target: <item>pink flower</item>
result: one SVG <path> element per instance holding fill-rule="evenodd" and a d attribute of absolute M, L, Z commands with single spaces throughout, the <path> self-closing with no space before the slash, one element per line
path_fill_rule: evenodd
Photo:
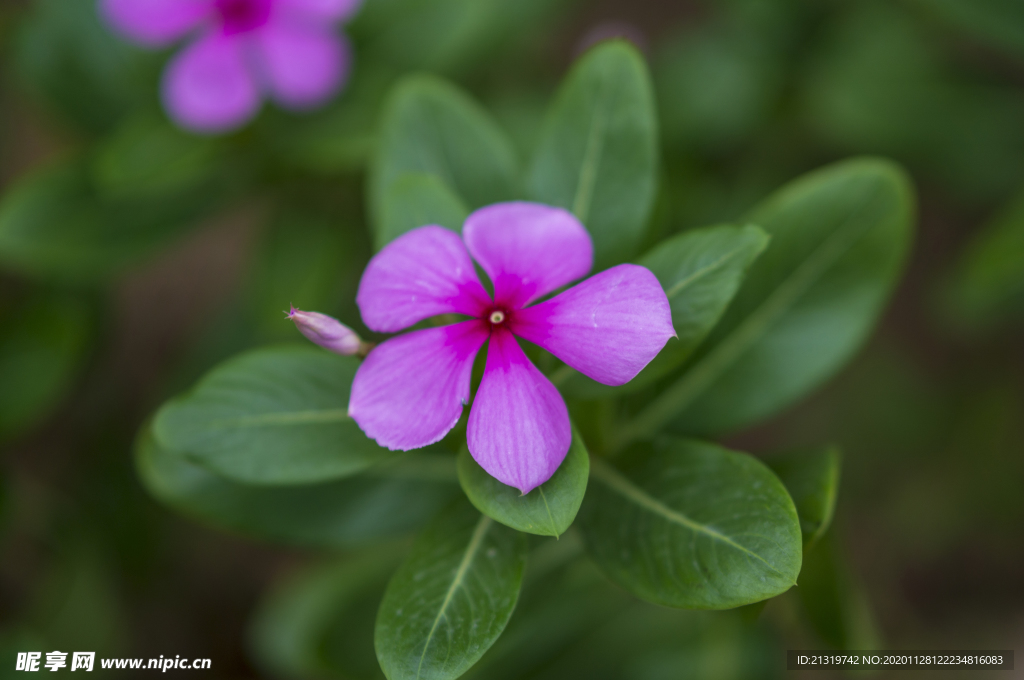
<path fill-rule="evenodd" d="M 472 363 L 485 341 L 490 340 L 485 371 L 468 418 L 467 444 L 473 457 L 493 477 L 526 493 L 549 479 L 563 461 L 572 440 L 567 406 L 556 388 L 526 357 L 515 336 L 541 346 L 583 374 L 605 384 L 618 385 L 629 381 L 656 356 L 674 332 L 668 300 L 655 275 L 643 267 L 625 264 L 608 269 L 546 301 L 530 306 L 535 300 L 586 275 L 592 267 L 593 245 L 583 225 L 566 210 L 533 203 L 514 202 L 491 205 L 472 213 L 464 223 L 463 238 L 439 226 L 422 226 L 393 241 L 372 259 L 362 277 L 357 300 L 365 325 L 378 332 L 395 332 L 438 314 L 462 314 L 473 318 L 446 326 L 413 331 L 387 340 L 372 350 L 355 374 L 348 412 L 368 436 L 389 449 L 409 450 L 437 442 L 456 425 L 469 398 Z M 494 283 L 493 300 L 478 279 L 470 254 Z"/>
<path fill-rule="evenodd" d="M 333 24 L 352 16 L 362 0 L 101 0 L 101 11 L 111 25 L 140 44 L 159 49 L 193 32 L 196 39 L 175 57 L 165 71 L 162 89 L 164 104 L 171 117 L 181 126 L 200 132 L 220 132 L 242 125 L 257 113 L 263 94 L 268 94 L 284 107 L 300 110 L 315 107 L 333 96 L 347 76 L 351 57 L 347 41 L 334 31 Z"/>

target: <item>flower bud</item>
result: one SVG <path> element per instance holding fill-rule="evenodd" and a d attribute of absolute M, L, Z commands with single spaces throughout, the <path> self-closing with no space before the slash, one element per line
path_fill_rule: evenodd
<path fill-rule="evenodd" d="M 295 322 L 297 328 L 305 337 L 316 344 L 340 355 L 354 355 L 360 352 L 362 342 L 358 335 L 348 327 L 331 317 L 321 313 L 300 311 L 292 306 L 287 318 Z"/>

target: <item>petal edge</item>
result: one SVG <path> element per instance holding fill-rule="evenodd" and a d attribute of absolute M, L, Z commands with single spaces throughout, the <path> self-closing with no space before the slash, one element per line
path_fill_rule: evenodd
<path fill-rule="evenodd" d="M 519 308 L 540 297 L 586 275 L 593 265 L 593 243 L 585 228 L 574 215 L 564 209 L 532 202 L 507 202 L 490 205 L 475 211 L 466 219 L 463 234 L 468 250 L 494 283 L 496 304 L 511 309 Z"/>
<path fill-rule="evenodd" d="M 517 335 L 547 350 L 573 368 L 605 385 L 620 385 L 630 381 L 656 356 L 675 333 L 671 318 L 671 308 L 665 292 L 652 272 L 639 265 L 623 264 L 601 272 L 545 302 L 516 312 L 510 320 L 510 329 Z"/>
<path fill-rule="evenodd" d="M 422 447 L 439 441 L 455 426 L 470 395 L 470 380 L 473 362 L 489 333 L 482 322 L 473 320 L 452 325 L 415 331 L 389 339 L 371 351 L 356 373 L 353 381 L 348 412 L 367 436 L 391 450 L 408 450 Z"/>

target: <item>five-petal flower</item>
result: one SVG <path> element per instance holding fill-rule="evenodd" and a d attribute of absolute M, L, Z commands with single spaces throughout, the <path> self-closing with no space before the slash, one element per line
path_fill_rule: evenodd
<path fill-rule="evenodd" d="M 333 28 L 334 24 L 352 16 L 362 0 L 101 0 L 101 10 L 107 21 L 126 36 L 145 46 L 160 48 L 196 31 L 198 37 L 172 60 L 165 71 L 162 89 L 164 104 L 172 118 L 181 126 L 200 132 L 222 132 L 247 122 L 258 110 L 264 92 L 286 107 L 300 110 L 320 105 L 338 90 L 347 76 L 351 59 L 348 44 Z"/>
<path fill-rule="evenodd" d="M 389 339 L 371 351 L 354 378 L 348 412 L 368 436 L 390 449 L 410 450 L 439 441 L 456 425 L 470 396 L 472 366 L 478 351 L 490 340 L 485 370 L 468 418 L 467 443 L 472 456 L 493 477 L 526 493 L 549 479 L 563 461 L 572 440 L 567 406 L 554 385 L 534 366 L 516 340 L 516 336 L 540 346 L 585 375 L 610 386 L 626 383 L 654 358 L 674 333 L 668 299 L 654 274 L 641 266 L 625 264 L 610 268 L 539 304 L 530 304 L 589 273 L 594 249 L 589 234 L 575 216 L 562 209 L 533 203 L 515 202 L 490 205 L 471 214 L 463 226 L 463 238 L 440 226 L 424 226 L 407 233 L 390 243 L 371 260 L 360 282 L 357 300 L 365 325 L 378 332 L 396 332 L 439 314 L 461 314 L 472 318 L 446 326 L 417 330 Z M 493 282 L 493 298 L 479 281 L 470 254 Z"/>

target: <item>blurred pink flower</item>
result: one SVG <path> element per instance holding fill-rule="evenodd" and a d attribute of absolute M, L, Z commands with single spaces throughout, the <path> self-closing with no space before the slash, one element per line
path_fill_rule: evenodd
<path fill-rule="evenodd" d="M 287 108 L 297 110 L 312 108 L 326 101 L 340 88 L 348 74 L 351 56 L 347 41 L 335 31 L 334 25 L 352 16 L 362 0 L 100 0 L 101 11 L 106 20 L 120 32 L 140 44 L 156 48 L 167 46 L 187 35 L 195 33 L 195 40 L 172 59 L 165 72 L 162 87 L 163 102 L 171 117 L 181 126 L 198 132 L 215 133 L 238 127 L 254 117 L 265 94 Z"/>
<path fill-rule="evenodd" d="M 567 210 L 534 203 L 516 202 L 491 205 L 473 212 L 464 224 L 462 237 L 439 226 L 422 226 L 394 240 L 370 261 L 360 283 L 357 300 L 365 325 L 378 332 L 397 332 L 436 314 L 461 314 L 472 318 L 452 325 L 417 330 L 387 340 L 371 351 L 354 376 L 348 412 L 368 436 L 387 448 L 409 450 L 437 442 L 456 425 L 469 398 L 473 361 L 485 342 L 490 341 L 484 373 L 468 419 L 467 444 L 472 455 L 491 476 L 526 493 L 551 478 L 567 454 L 572 434 L 566 405 L 554 385 L 531 362 L 518 344 L 517 336 L 547 350 L 573 368 L 603 384 L 618 385 L 628 382 L 657 355 L 674 332 L 668 299 L 656 277 L 644 267 L 625 263 L 604 271 L 537 305 L 534 301 L 586 275 L 592 267 L 593 242 L 582 224 Z M 495 286 L 493 298 L 480 283 L 471 255 Z"/>

